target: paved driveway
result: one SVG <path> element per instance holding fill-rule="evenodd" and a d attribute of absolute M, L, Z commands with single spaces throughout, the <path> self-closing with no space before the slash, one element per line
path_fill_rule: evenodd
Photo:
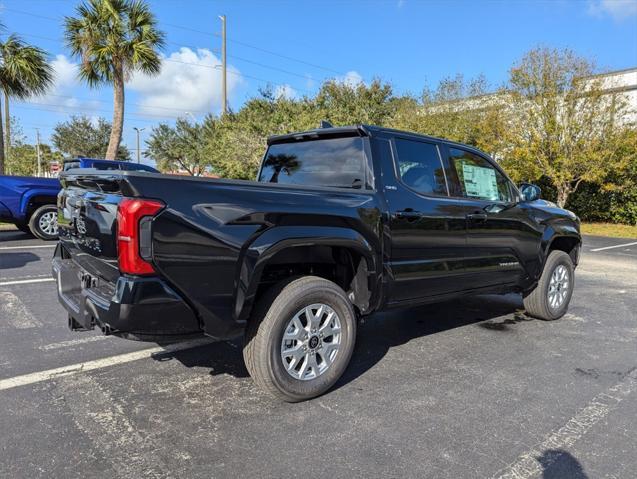
<path fill-rule="evenodd" d="M 240 342 L 186 343 L 168 349 L 90 333 L 71 333 L 66 327 L 66 315 L 55 299 L 54 283 L 48 280 L 52 246 L 16 232 L 0 232 L 0 477 L 59 478 L 112 477 L 502 477 L 636 477 L 637 463 L 637 242 L 586 236 L 570 314 L 554 323 L 524 317 L 519 296 L 484 296 L 373 316 L 361 327 L 353 362 L 336 388 L 320 398 L 300 404 L 285 404 L 272 399 L 253 385 L 241 360 Z"/>

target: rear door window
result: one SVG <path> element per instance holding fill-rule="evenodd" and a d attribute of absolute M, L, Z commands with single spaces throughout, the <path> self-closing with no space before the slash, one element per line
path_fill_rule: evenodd
<path fill-rule="evenodd" d="M 427 195 L 448 195 L 444 169 L 441 160 L 436 144 L 424 142 L 409 140 L 401 138 L 395 138 L 395 143 L 397 155 L 397 164 L 398 174 L 403 183 L 410 188 L 420 193 Z"/>
<path fill-rule="evenodd" d="M 471 152 L 456 148 L 449 148 L 449 155 L 451 166 L 455 174 L 457 181 L 454 181 L 454 195 L 481 200 L 511 202 L 513 198 L 512 192 L 509 180 L 487 160 Z"/>
<path fill-rule="evenodd" d="M 286 184 L 337 187 L 362 189 L 370 187 L 371 182 L 368 174 L 367 159 L 363 137 L 344 137 L 276 144 L 269 146 L 257 181 Z"/>

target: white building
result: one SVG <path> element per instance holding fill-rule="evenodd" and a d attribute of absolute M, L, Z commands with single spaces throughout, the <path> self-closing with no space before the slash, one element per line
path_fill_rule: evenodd
<path fill-rule="evenodd" d="M 629 119 L 637 123 L 637 67 L 633 68 L 607 72 L 594 75 L 588 78 L 592 80 L 601 80 L 602 89 L 610 93 L 623 93 L 628 101 L 628 107 L 630 111 Z M 432 105 L 430 111 L 453 110 L 451 111 L 467 110 L 485 108 L 499 104 L 506 104 L 507 100 L 507 93 L 496 92 Z"/>
<path fill-rule="evenodd" d="M 637 122 L 637 67 L 633 68 L 608 72 L 596 75 L 592 78 L 597 78 L 601 79 L 605 90 L 609 92 L 620 92 L 624 94 L 628 101 L 631 112 L 631 120 Z"/>

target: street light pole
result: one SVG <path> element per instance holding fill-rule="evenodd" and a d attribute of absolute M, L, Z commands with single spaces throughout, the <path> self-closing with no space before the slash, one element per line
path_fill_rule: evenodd
<path fill-rule="evenodd" d="M 41 171 L 41 158 L 40 143 L 40 139 L 39 130 L 40 129 L 36 128 L 36 143 L 37 163 L 37 176 L 40 177 L 42 172 Z"/>
<path fill-rule="evenodd" d="M 132 128 L 136 131 L 137 141 L 137 162 L 139 165 L 140 161 L 141 154 L 140 147 L 140 132 L 144 130 L 146 128 L 142 128 L 140 129 L 136 127 L 134 127 Z"/>
<path fill-rule="evenodd" d="M 227 71 L 226 48 L 226 16 L 224 15 L 219 16 L 222 24 L 222 30 L 221 34 L 222 38 L 222 47 L 221 51 L 222 61 L 222 113 L 225 114 L 227 113 Z"/>

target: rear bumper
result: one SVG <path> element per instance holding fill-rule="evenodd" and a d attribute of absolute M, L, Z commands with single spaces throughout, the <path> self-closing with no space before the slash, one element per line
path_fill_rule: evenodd
<path fill-rule="evenodd" d="M 76 330 L 90 330 L 97 326 L 106 334 L 113 334 L 133 339 L 152 341 L 165 340 L 203 334 L 196 316 L 185 301 L 161 279 L 152 277 L 134 277 L 120 276 L 115 284 L 109 283 L 89 275 L 71 259 L 62 258 L 59 245 L 52 263 L 52 272 L 57 285 L 58 298 L 69 314 L 69 328 Z"/>

